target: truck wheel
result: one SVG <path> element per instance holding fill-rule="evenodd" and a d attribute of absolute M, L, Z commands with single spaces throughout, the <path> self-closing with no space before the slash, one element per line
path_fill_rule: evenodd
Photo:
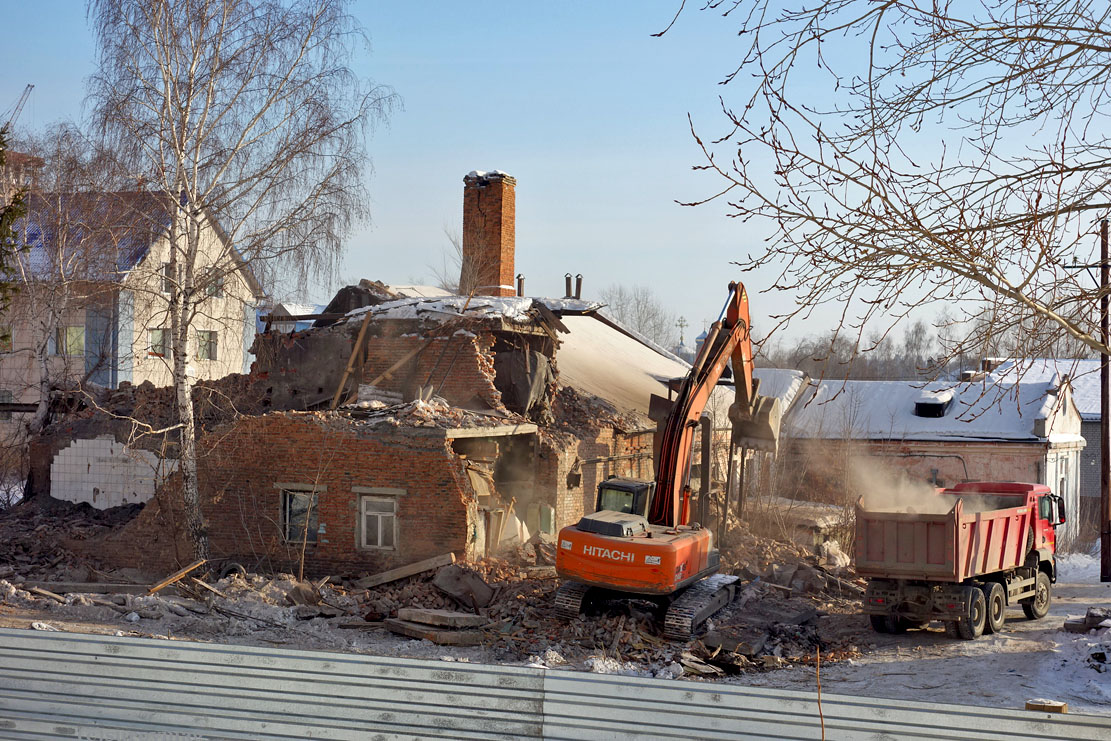
<path fill-rule="evenodd" d="M 1020 601 L 1023 611 L 1028 619 L 1032 620 L 1041 619 L 1048 614 L 1052 598 L 1050 581 L 1048 575 L 1042 571 L 1037 571 L 1035 583 L 1035 595 Z"/>
<path fill-rule="evenodd" d="M 948 637 L 955 638 L 959 638 L 960 634 L 958 628 L 958 621 L 944 621 L 945 632 Z"/>
<path fill-rule="evenodd" d="M 957 624 L 957 630 L 960 638 L 970 640 L 980 637 L 984 631 L 987 616 L 986 601 L 983 591 L 976 587 L 970 586 L 964 588 L 964 597 L 968 604 L 967 612 Z"/>
<path fill-rule="evenodd" d="M 982 589 L 985 595 L 986 603 L 986 620 L 984 632 L 990 634 L 1000 631 L 1004 627 L 1006 603 L 1004 590 L 1001 584 L 997 582 L 990 582 L 983 585 Z"/>
<path fill-rule="evenodd" d="M 895 632 L 896 622 L 896 618 L 889 615 L 869 615 L 871 625 L 874 631 L 878 633 L 891 633 Z"/>

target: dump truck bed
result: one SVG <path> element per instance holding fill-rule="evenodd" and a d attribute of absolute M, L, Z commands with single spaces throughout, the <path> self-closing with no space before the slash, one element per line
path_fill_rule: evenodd
<path fill-rule="evenodd" d="M 958 583 L 980 575 L 1012 569 L 1022 564 L 1025 556 L 1032 507 L 1025 503 L 1019 506 L 964 513 L 964 499 L 958 499 L 947 514 L 922 514 L 864 510 L 858 503 L 856 513 L 856 571 L 861 576 L 872 578 L 907 579 Z"/>

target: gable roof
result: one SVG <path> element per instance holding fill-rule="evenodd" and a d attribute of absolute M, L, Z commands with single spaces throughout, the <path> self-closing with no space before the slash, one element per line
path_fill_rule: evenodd
<path fill-rule="evenodd" d="M 989 378 L 995 380 L 1012 381 L 1017 377 L 1026 382 L 1052 382 L 1056 378 L 1068 376 L 1074 401 L 1081 415 L 1082 421 L 1100 421 L 1100 360 L 1092 359 L 1072 359 L 1038 358 L 1036 359 L 1008 360 L 998 366 L 989 374 Z"/>
<path fill-rule="evenodd" d="M 173 200 L 165 191 L 137 191 L 50 193 L 30 193 L 27 199 L 27 212 L 13 227 L 21 234 L 28 249 L 21 258 L 31 278 L 52 279 L 64 274 L 66 278 L 96 281 L 118 281 L 140 264 L 171 224 Z M 227 247 L 232 260 L 254 295 L 262 297 L 262 290 L 255 276 L 221 227 L 206 211 L 206 215 L 218 238 Z"/>
<path fill-rule="evenodd" d="M 27 213 L 14 224 L 28 248 L 21 259 L 32 277 L 45 279 L 58 276 L 62 270 L 67 277 L 89 280 L 116 280 L 139 264 L 149 252 L 152 245 L 169 226 L 171 201 L 164 193 L 149 191 L 126 192 L 85 192 L 54 194 L 31 193 L 27 199 Z"/>
<path fill-rule="evenodd" d="M 825 381 L 808 387 L 784 423 L 785 433 L 799 438 L 828 439 L 943 441 L 1046 441 L 1035 431 L 1035 422 L 1053 417 L 1061 403 L 1069 399 L 1067 388 L 1059 395 L 1060 379 L 1049 382 L 1028 382 L 994 385 L 976 381 L 955 384 L 946 382 L 921 383 L 901 381 Z M 915 405 L 922 402 L 947 406 L 942 417 L 924 417 L 915 415 Z M 1083 439 L 1076 435 L 1058 435 L 1052 436 L 1051 443 Z"/>

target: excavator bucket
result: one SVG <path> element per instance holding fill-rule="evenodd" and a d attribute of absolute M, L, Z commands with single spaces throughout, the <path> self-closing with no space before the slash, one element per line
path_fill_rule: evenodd
<path fill-rule="evenodd" d="M 765 451 L 773 453 L 777 452 L 781 418 L 780 402 L 778 398 L 756 395 L 751 406 L 748 410 L 735 404 L 729 409 L 729 416 L 733 426 L 733 443 L 740 448 Z"/>

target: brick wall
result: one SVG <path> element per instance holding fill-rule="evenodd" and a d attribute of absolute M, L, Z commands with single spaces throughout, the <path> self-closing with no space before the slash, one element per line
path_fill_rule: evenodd
<path fill-rule="evenodd" d="M 306 546 L 306 575 L 375 572 L 451 551 L 465 557 L 473 536 L 474 497 L 460 464 L 445 439 L 379 431 L 362 433 L 348 421 L 321 414 L 277 413 L 243 419 L 204 438 L 200 466 L 202 504 L 213 558 L 236 560 L 249 569 L 294 570 L 300 542 L 286 542 L 281 527 L 281 483 L 317 486 L 318 542 Z M 191 554 L 181 529 L 180 495 L 176 479 L 162 489 L 133 522 L 102 541 L 89 545 L 101 558 L 155 572 L 167 571 L 190 560 Z M 397 500 L 397 550 L 369 550 L 358 547 L 358 487 L 401 491 L 374 495 Z"/>
<path fill-rule="evenodd" d="M 650 480 L 654 479 L 654 467 L 652 459 L 652 435 L 648 433 L 625 434 L 607 427 L 589 432 L 581 429 L 576 434 L 589 436 L 582 438 L 569 435 L 542 434 L 537 466 L 537 485 L 540 490 L 550 492 L 552 497 L 549 503 L 555 508 L 556 529 L 576 523 L 583 515 L 594 512 L 598 484 L 612 475 Z M 583 463 L 584 460 L 641 454 L 640 458 Z"/>
<path fill-rule="evenodd" d="M 495 338 L 487 332 L 480 335 L 464 332 L 431 340 L 415 332 L 398 335 L 384 334 L 368 339 L 367 359 L 362 368 L 362 383 L 369 383 L 390 369 L 400 358 L 421 347 L 425 349 L 391 374 L 391 378 L 380 380 L 377 385 L 384 389 L 401 393 L 407 399 L 415 398 L 416 387 L 430 385 L 451 404 L 459 406 L 472 406 L 476 399 L 494 409 L 503 409 L 500 392 L 495 388 L 492 348 Z"/>

